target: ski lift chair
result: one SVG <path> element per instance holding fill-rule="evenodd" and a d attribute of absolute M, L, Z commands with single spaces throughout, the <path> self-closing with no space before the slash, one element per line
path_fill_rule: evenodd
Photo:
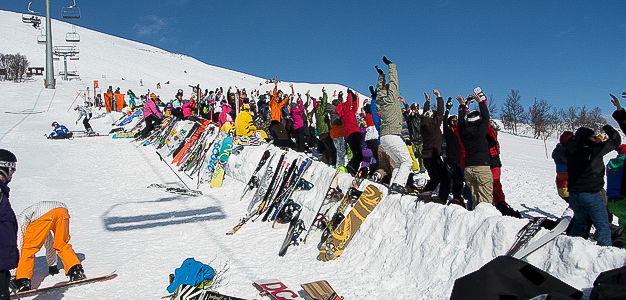
<path fill-rule="evenodd" d="M 66 42 L 80 42 L 80 36 L 76 31 L 76 30 L 75 26 L 72 26 L 73 30 L 72 32 L 68 32 L 66 35 Z"/>
<path fill-rule="evenodd" d="M 46 35 L 42 28 L 41 30 L 41 32 L 37 37 L 37 43 L 40 44 L 46 44 Z"/>
<path fill-rule="evenodd" d="M 22 15 L 22 19 L 23 23 L 30 24 L 35 28 L 39 28 L 39 27 L 41 23 L 41 18 L 40 20 L 41 15 L 40 13 L 35 11 L 30 8 L 32 1 L 30 1 L 27 8 L 28 13 L 23 13 Z"/>
<path fill-rule="evenodd" d="M 73 5 L 65 6 L 62 9 L 62 18 L 67 19 L 80 19 L 81 15 L 80 9 L 76 4 L 75 0 L 73 0 Z"/>

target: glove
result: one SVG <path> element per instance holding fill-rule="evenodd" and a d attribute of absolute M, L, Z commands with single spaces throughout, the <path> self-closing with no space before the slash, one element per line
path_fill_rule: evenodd
<path fill-rule="evenodd" d="M 371 94 L 371 98 L 374 99 L 376 99 L 376 96 L 377 94 L 373 86 L 369 86 L 369 90 Z"/>
<path fill-rule="evenodd" d="M 453 97 L 449 97 L 446 104 L 446 108 L 449 110 L 453 107 L 452 98 Z"/>
<path fill-rule="evenodd" d="M 392 62 L 387 59 L 386 56 L 383 56 L 382 61 L 383 59 L 383 62 L 387 65 L 391 64 Z"/>
<path fill-rule="evenodd" d="M 384 74 L 382 70 L 378 68 L 378 65 L 375 66 L 375 67 L 377 71 L 380 75 L 383 75 Z"/>
<path fill-rule="evenodd" d="M 59 271 L 57 266 L 55 265 L 53 266 L 49 266 L 49 275 L 54 275 L 59 274 Z"/>

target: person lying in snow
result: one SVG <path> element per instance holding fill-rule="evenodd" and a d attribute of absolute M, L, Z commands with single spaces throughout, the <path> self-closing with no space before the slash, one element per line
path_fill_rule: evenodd
<path fill-rule="evenodd" d="M 52 133 L 48 136 L 48 139 L 68 139 L 72 138 L 73 134 L 73 133 L 68 130 L 64 125 L 60 125 L 59 123 L 55 121 L 50 125 L 55 128 L 54 129 Z"/>

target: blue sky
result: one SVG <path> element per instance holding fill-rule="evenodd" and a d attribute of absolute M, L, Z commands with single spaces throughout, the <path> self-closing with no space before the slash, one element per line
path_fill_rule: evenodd
<path fill-rule="evenodd" d="M 82 12 L 82 18 L 71 23 L 156 46 L 168 51 L 189 55 L 210 64 L 266 78 L 278 77 L 286 81 L 344 84 L 366 94 L 369 85 L 375 85 L 377 76 L 373 65 L 383 66 L 382 55 L 397 63 L 401 94 L 410 102 L 424 102 L 423 92 L 438 88 L 444 97 L 469 94 L 479 84 L 487 95 L 492 94 L 499 107 L 511 89 L 519 90 L 525 107 L 529 106 L 535 98 L 544 99 L 556 107 L 583 106 L 600 107 L 606 115 L 613 111 L 608 94 L 626 92 L 626 0 L 592 1 L 516 1 L 471 1 L 449 0 L 419 1 L 379 1 L 365 0 L 331 1 L 327 0 L 309 1 L 247 1 L 243 0 L 213 1 L 174 0 L 170 1 L 76 1 Z M 28 4 L 27 0 L 13 0 L 0 3 L 0 9 L 23 12 Z M 60 18 L 61 6 L 72 4 L 70 0 L 52 0 L 53 18 Z M 33 7 L 44 12 L 44 0 L 34 0 Z"/>

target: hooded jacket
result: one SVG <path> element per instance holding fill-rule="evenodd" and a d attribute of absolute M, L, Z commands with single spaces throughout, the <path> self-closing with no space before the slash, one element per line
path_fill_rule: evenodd
<path fill-rule="evenodd" d="M 442 147 L 443 139 L 443 135 L 440 129 L 442 122 L 443 124 L 445 105 L 442 97 L 437 97 L 437 111 L 429 113 L 430 107 L 430 103 L 428 100 L 424 105 L 423 112 L 421 118 L 420 131 L 423 138 L 423 147 L 422 154 L 424 158 L 430 158 L 443 155 Z"/>
<path fill-rule="evenodd" d="M 356 132 L 360 134 L 360 129 L 357 122 L 356 115 L 359 109 L 358 97 L 352 92 L 349 92 L 347 96 L 347 101 L 344 102 L 338 105 L 335 109 L 336 114 L 339 116 L 344 126 L 344 136 L 347 137 Z"/>
<path fill-rule="evenodd" d="M 17 268 L 19 257 L 19 253 L 17 245 L 17 241 L 18 223 L 14 212 L 9 201 L 9 196 L 10 188 L 4 183 L 0 181 L 0 271 L 8 271 Z"/>
<path fill-rule="evenodd" d="M 256 129 L 253 120 L 252 116 L 250 115 L 249 106 L 246 110 L 245 104 L 242 109 L 235 119 L 235 135 L 242 136 L 251 136 Z"/>
<path fill-rule="evenodd" d="M 465 151 L 465 167 L 474 166 L 490 166 L 491 159 L 487 139 L 487 135 L 489 124 L 489 112 L 487 106 L 486 101 L 481 101 L 479 104 L 481 119 L 473 122 L 469 122 L 465 119 L 466 111 L 465 105 L 459 105 L 459 112 L 458 116 L 459 136 Z"/>
<path fill-rule="evenodd" d="M 385 74 L 379 74 L 377 84 L 378 93 L 377 91 L 376 101 L 377 109 L 380 113 L 381 124 L 380 127 L 380 136 L 391 135 L 396 135 L 401 136 L 402 126 L 402 109 L 398 100 L 399 87 L 397 71 L 395 62 L 388 65 L 389 82 L 388 89 L 385 89 Z"/>
<path fill-rule="evenodd" d="M 232 116 L 230 115 L 231 109 L 230 105 L 223 105 L 222 110 L 222 111 L 219 116 L 219 125 L 220 129 L 224 124 L 224 123 L 229 122 L 234 124 L 233 119 L 232 121 Z"/>
<path fill-rule="evenodd" d="M 144 117 L 144 119 L 148 118 L 150 115 L 154 115 L 160 119 L 164 116 L 159 112 L 153 99 L 149 98 L 146 102 L 143 113 Z"/>
<path fill-rule="evenodd" d="M 316 123 L 316 127 L 318 136 L 329 133 L 330 127 L 330 120 L 326 111 L 328 103 L 327 100 L 327 94 L 324 90 L 322 99 L 319 105 L 316 100 L 313 102 L 315 114 Z"/>
<path fill-rule="evenodd" d="M 304 107 L 301 99 L 298 99 L 295 107 L 290 107 L 290 113 L 293 120 L 293 126 L 294 130 L 303 127 L 304 125 L 303 117 Z"/>
<path fill-rule="evenodd" d="M 421 115 L 418 110 L 417 114 L 412 114 L 412 109 L 406 104 L 404 110 L 404 117 L 407 123 L 408 128 L 410 136 L 410 140 L 414 145 L 419 145 L 423 143 L 423 139 L 420 128 L 421 126 Z"/>
<path fill-rule="evenodd" d="M 443 126 L 443 133 L 446 140 L 446 163 L 451 164 L 456 164 L 457 166 L 461 166 L 462 152 L 462 146 L 458 134 L 458 128 L 454 127 L 451 128 L 449 124 L 449 110 L 446 110 L 444 117 L 444 122 L 446 122 Z"/>
<path fill-rule="evenodd" d="M 568 184 L 568 192 L 578 192 L 595 193 L 600 191 L 604 186 L 604 182 L 605 168 L 603 160 L 603 156 L 616 149 L 621 142 L 621 138 L 618 132 L 610 125 L 606 125 L 602 128 L 608 136 L 608 140 L 604 142 L 596 142 L 586 138 L 576 135 L 569 139 L 564 151 L 563 156 L 567 162 Z"/>

